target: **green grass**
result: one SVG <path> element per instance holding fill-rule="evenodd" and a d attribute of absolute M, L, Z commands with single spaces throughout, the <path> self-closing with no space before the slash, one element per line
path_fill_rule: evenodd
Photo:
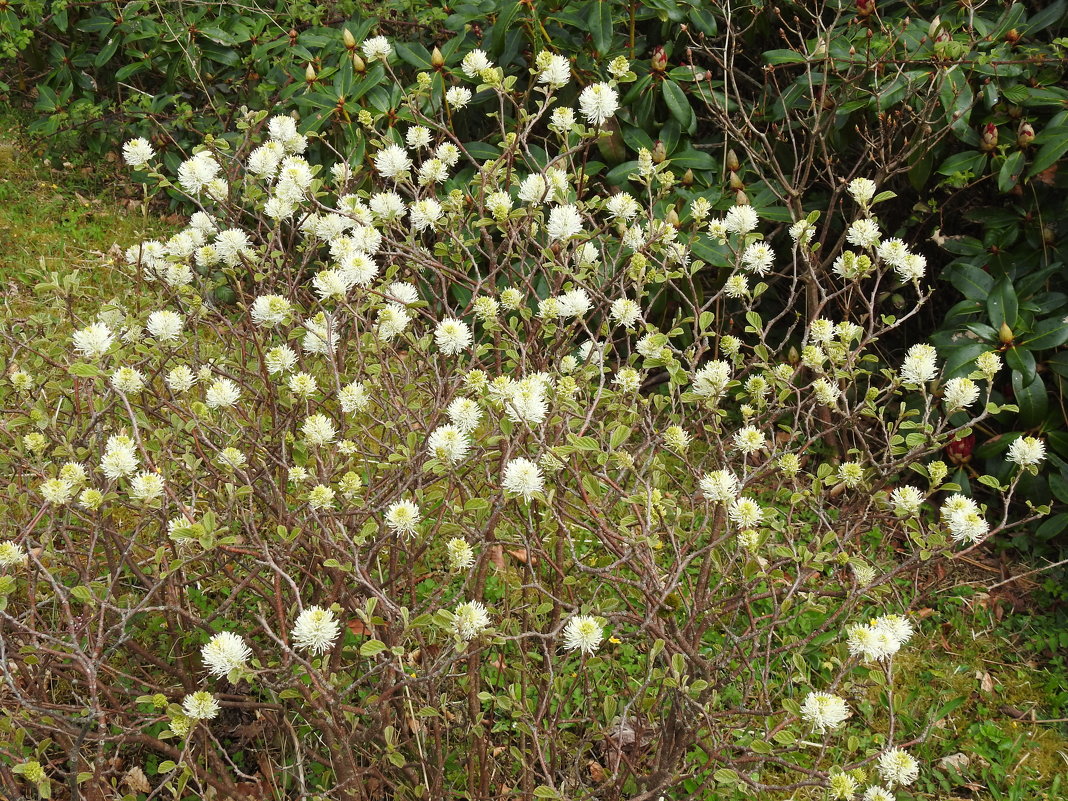
<path fill-rule="evenodd" d="M 120 185 L 121 165 L 108 163 L 103 171 L 85 163 L 65 167 L 62 163 L 48 163 L 21 134 L 22 120 L 18 113 L 0 106 L 0 243 L 0 279 L 18 284 L 50 272 L 63 273 L 74 267 L 89 271 L 88 281 L 106 279 L 108 271 L 102 257 L 117 243 L 122 249 L 146 237 L 163 235 L 177 227 L 144 212 L 132 184 Z"/>

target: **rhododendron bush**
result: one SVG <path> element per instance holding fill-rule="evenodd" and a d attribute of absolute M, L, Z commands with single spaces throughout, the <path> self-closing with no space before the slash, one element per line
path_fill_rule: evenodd
<path fill-rule="evenodd" d="M 395 89 L 395 114 L 361 117 L 369 159 L 309 164 L 299 120 L 286 114 L 243 113 L 239 145 L 211 138 L 167 176 L 149 142 L 132 139 L 123 155 L 158 187 L 181 192 L 199 209 L 170 240 L 132 243 L 115 265 L 125 289 L 82 315 L 59 284 L 34 302 L 70 323 L 59 336 L 31 312 L 6 333 L 11 366 L 3 390 L 8 523 L 0 543 L 1 757 L 21 792 L 77 787 L 205 797 L 452 798 L 676 798 L 745 795 L 888 799 L 925 769 L 909 752 L 938 720 L 907 728 L 896 720 L 894 655 L 924 634 L 896 580 L 929 559 L 950 557 L 1016 522 L 961 495 L 933 453 L 999 408 L 988 402 L 998 354 L 981 355 L 972 376 L 940 383 L 934 350 L 920 343 L 894 361 L 879 344 L 926 300 L 923 259 L 880 231 L 878 186 L 856 179 L 847 218 L 770 224 L 757 209 L 683 189 L 670 162 L 641 151 L 625 193 L 602 185 L 595 143 L 617 110 L 626 64 L 580 92 L 576 109 L 555 102 L 571 75 L 566 58 L 538 55 L 526 95 L 483 54 L 464 59 L 466 80 L 437 95 L 427 81 Z M 487 92 L 516 112 L 475 148 L 450 133 L 473 93 Z M 906 281 L 914 309 L 895 319 L 878 313 L 874 299 L 886 280 Z M 1013 446 L 1020 473 L 1043 460 L 1042 441 Z M 375 38 L 361 52 L 389 66 L 390 42 Z"/>

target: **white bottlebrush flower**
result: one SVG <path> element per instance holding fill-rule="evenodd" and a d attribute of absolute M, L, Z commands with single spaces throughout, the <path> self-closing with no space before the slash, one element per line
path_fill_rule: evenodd
<path fill-rule="evenodd" d="M 875 195 L 877 187 L 875 183 L 869 179 L 865 178 L 857 178 L 848 183 L 847 190 L 856 203 L 864 207 L 868 206 Z"/>
<path fill-rule="evenodd" d="M 54 478 L 45 481 L 40 485 L 39 490 L 43 499 L 48 503 L 55 505 L 63 505 L 69 502 L 73 496 L 74 488 L 73 484 L 69 481 L 58 478 Z"/>
<path fill-rule="evenodd" d="M 471 345 L 473 338 L 470 328 L 461 320 L 454 318 L 446 318 L 437 325 L 435 332 L 435 341 L 439 349 L 446 355 L 456 355 Z"/>
<path fill-rule="evenodd" d="M 182 705 L 183 713 L 189 718 L 195 720 L 210 720 L 216 718 L 220 711 L 220 705 L 213 695 L 206 691 L 198 691 L 185 696 Z"/>
<path fill-rule="evenodd" d="M 755 242 L 747 246 L 742 256 L 742 264 L 748 270 L 760 276 L 764 276 L 770 272 L 774 264 L 774 252 L 765 242 Z"/>
<path fill-rule="evenodd" d="M 287 345 L 280 345 L 266 351 L 264 355 L 264 364 L 269 374 L 278 374 L 291 371 L 295 367 L 297 360 L 297 354 Z"/>
<path fill-rule="evenodd" d="M 821 378 L 813 382 L 812 389 L 818 403 L 828 406 L 836 406 L 841 393 L 839 387 L 826 378 Z"/>
<path fill-rule="evenodd" d="M 227 676 L 231 671 L 245 667 L 246 662 L 251 656 L 251 650 L 242 637 L 231 632 L 221 632 L 213 637 L 201 650 L 201 657 L 210 674 L 214 676 Z"/>
<path fill-rule="evenodd" d="M 335 425 L 330 418 L 322 414 L 314 414 L 309 416 L 304 420 L 301 430 L 306 442 L 313 447 L 319 447 L 333 442 L 337 434 Z"/>
<path fill-rule="evenodd" d="M 831 798 L 837 801 L 852 801 L 859 787 L 857 780 L 849 774 L 844 772 L 832 772 L 829 778 L 829 787 Z"/>
<path fill-rule="evenodd" d="M 580 111 L 589 124 L 596 126 L 601 126 L 609 119 L 613 117 L 619 106 L 618 92 L 606 83 L 595 83 L 583 89 L 579 97 L 579 107 Z"/>
<path fill-rule="evenodd" d="M 731 372 L 730 365 L 724 361 L 713 361 L 706 364 L 693 374 L 693 393 L 705 398 L 716 398 L 725 391 L 730 380 Z"/>
<path fill-rule="evenodd" d="M 501 485 L 507 494 L 515 496 L 520 496 L 527 502 L 543 490 L 544 482 L 540 469 L 537 464 L 525 458 L 519 457 L 509 462 L 505 469 Z"/>
<path fill-rule="evenodd" d="M 13 541 L 0 541 L 0 568 L 8 569 L 26 564 L 28 560 L 28 555 L 25 549 Z"/>
<path fill-rule="evenodd" d="M 275 326 L 285 322 L 291 311 L 292 305 L 289 300 L 279 295 L 270 294 L 257 297 L 252 304 L 250 313 L 253 322 L 260 326 Z"/>
<path fill-rule="evenodd" d="M 539 54 L 537 64 L 539 68 L 538 83 L 546 85 L 553 89 L 561 88 L 569 83 L 571 72 L 570 62 L 566 57 L 556 54 L 543 53 Z"/>
<path fill-rule="evenodd" d="M 754 426 L 747 426 L 738 430 L 733 437 L 733 442 L 734 448 L 743 454 L 748 455 L 758 451 L 765 447 L 766 442 L 764 433 Z"/>
<path fill-rule="evenodd" d="M 983 373 L 988 380 L 992 379 L 1001 369 L 1003 365 L 1000 355 L 994 351 L 986 351 L 976 356 L 976 366 L 979 371 Z"/>
<path fill-rule="evenodd" d="M 379 174 L 388 179 L 399 180 L 412 168 L 412 161 L 403 147 L 392 144 L 385 147 L 374 156 L 374 165 Z"/>
<path fill-rule="evenodd" d="M 146 326 L 149 333 L 156 338 L 164 342 L 177 340 L 183 330 L 184 322 L 181 316 L 174 311 L 166 310 L 158 310 L 149 315 Z"/>
<path fill-rule="evenodd" d="M 143 471 L 133 478 L 130 483 L 130 494 L 133 499 L 141 501 L 149 501 L 154 500 L 162 496 L 164 489 L 164 483 L 162 478 L 157 472 Z"/>
<path fill-rule="evenodd" d="M 757 227 L 758 221 L 758 217 L 756 211 L 749 205 L 736 205 L 726 212 L 723 224 L 726 231 L 743 235 L 752 231 Z"/>
<path fill-rule="evenodd" d="M 197 380 L 197 375 L 194 374 L 186 364 L 180 364 L 170 369 L 171 370 L 163 380 L 171 391 L 176 393 L 185 392 L 190 389 Z"/>
<path fill-rule="evenodd" d="M 114 372 L 111 377 L 110 382 L 113 388 L 118 392 L 124 394 L 132 394 L 140 391 L 145 385 L 145 377 L 139 370 L 129 367 L 121 367 Z"/>
<path fill-rule="evenodd" d="M 340 626 L 333 612 L 318 606 L 311 606 L 301 612 L 294 624 L 291 635 L 294 647 L 319 655 L 330 649 L 340 634 Z"/>
<path fill-rule="evenodd" d="M 73 333 L 73 343 L 76 350 L 85 357 L 94 359 L 103 356 L 114 342 L 114 335 L 108 326 L 101 321 Z"/>
<path fill-rule="evenodd" d="M 891 656 L 899 650 L 901 643 L 887 629 L 879 627 L 873 624 L 860 624 L 849 627 L 846 634 L 847 648 L 851 656 L 858 656 L 867 661 L 876 661 L 885 659 Z"/>
<path fill-rule="evenodd" d="M 880 243 L 877 248 L 877 255 L 885 263 L 895 268 L 899 268 L 904 265 L 910 253 L 905 243 L 900 238 L 890 238 Z"/>
<path fill-rule="evenodd" d="M 896 644 L 895 651 L 910 640 L 915 632 L 914 628 L 910 620 L 906 616 L 895 614 L 880 616 L 872 624 L 877 631 L 887 634 Z"/>
<path fill-rule="evenodd" d="M 680 453 L 685 452 L 688 448 L 692 439 L 689 433 L 681 427 L 676 425 L 673 425 L 666 428 L 663 436 L 665 444 L 673 450 Z"/>
<path fill-rule="evenodd" d="M 641 315 L 641 308 L 636 302 L 628 298 L 618 298 L 613 303 L 610 309 L 610 318 L 616 323 L 627 328 L 633 327 Z"/>
<path fill-rule="evenodd" d="M 125 143 L 123 147 L 123 157 L 127 164 L 136 169 L 141 167 L 151 161 L 155 156 L 155 152 L 148 140 L 139 137 L 130 140 Z"/>
<path fill-rule="evenodd" d="M 576 288 L 557 297 L 557 312 L 560 317 L 567 318 L 580 318 L 586 315 L 592 307 L 592 303 L 586 290 L 582 288 Z"/>
<path fill-rule="evenodd" d="M 328 317 L 321 313 L 311 318 L 304 320 L 305 335 L 302 339 L 302 347 L 305 352 L 326 355 L 333 353 L 338 343 L 339 337 L 336 327 Z"/>
<path fill-rule="evenodd" d="M 902 749 L 894 747 L 888 750 L 879 756 L 877 765 L 879 774 L 887 785 L 891 787 L 898 785 L 910 785 L 919 777 L 919 763 L 910 755 Z"/>
<path fill-rule="evenodd" d="M 874 785 L 870 785 L 865 791 L 863 795 L 863 801 L 896 801 L 895 796 L 888 790 L 882 786 Z"/>
<path fill-rule="evenodd" d="M 788 232 L 792 240 L 797 244 L 803 246 L 808 244 L 815 235 L 815 227 L 806 219 L 802 219 L 791 225 Z"/>
<path fill-rule="evenodd" d="M 911 347 L 906 355 L 899 372 L 901 380 L 907 384 L 923 385 L 935 378 L 937 374 L 937 355 L 934 347 L 926 344 L 916 344 Z"/>
<path fill-rule="evenodd" d="M 971 499 L 959 494 L 950 497 L 943 504 L 940 510 L 940 515 L 954 541 L 973 543 L 977 541 L 989 532 L 989 525 L 983 517 L 977 504 Z"/>
<path fill-rule="evenodd" d="M 319 483 L 308 491 L 307 500 L 310 508 L 314 510 L 327 509 L 333 506 L 336 493 L 331 487 Z"/>
<path fill-rule="evenodd" d="M 389 191 L 376 193 L 370 197 L 369 206 L 372 213 L 378 220 L 389 222 L 397 220 L 403 215 L 405 207 L 404 202 L 400 195 L 395 192 Z"/>
<path fill-rule="evenodd" d="M 129 475 L 136 471 L 138 466 L 138 460 L 135 454 L 133 441 L 127 437 L 120 435 L 110 437 L 100 463 L 100 468 L 108 479 L 113 480 Z"/>
<path fill-rule="evenodd" d="M 383 36 L 377 36 L 363 41 L 361 48 L 365 58 L 369 61 L 380 60 L 386 62 L 392 52 L 392 48 L 388 40 Z"/>
<path fill-rule="evenodd" d="M 428 452 L 432 457 L 451 464 L 455 464 L 465 458 L 470 448 L 471 443 L 467 435 L 455 425 L 449 424 L 437 427 L 428 438 L 427 447 Z"/>
<path fill-rule="evenodd" d="M 363 410 L 367 405 L 369 401 L 369 395 L 364 385 L 358 381 L 354 381 L 340 389 L 339 395 L 339 401 L 343 411 L 347 414 L 354 414 Z"/>
<path fill-rule="evenodd" d="M 820 692 L 810 692 L 801 706 L 801 717 L 816 730 L 821 732 L 831 730 L 838 729 L 851 714 L 849 708 L 844 699 L 832 694 Z"/>
<path fill-rule="evenodd" d="M 748 281 L 745 275 L 740 274 L 736 274 L 729 277 L 726 282 L 723 290 L 725 295 L 729 298 L 741 298 L 746 297 L 749 293 Z"/>
<path fill-rule="evenodd" d="M 432 135 L 430 130 L 424 126 L 412 126 L 406 131 L 405 138 L 406 144 L 413 149 L 421 149 L 426 147 L 432 142 Z"/>
<path fill-rule="evenodd" d="M 221 167 L 209 152 L 202 151 L 184 162 L 179 166 L 177 176 L 179 185 L 187 192 L 192 195 L 197 195 L 209 186 L 211 182 L 216 179 Z"/>
<path fill-rule="evenodd" d="M 546 227 L 546 232 L 550 241 L 566 240 L 583 232 L 582 218 L 576 206 L 570 205 L 555 206 L 550 212 Z"/>
<path fill-rule="evenodd" d="M 419 232 L 429 228 L 433 229 L 444 213 L 440 203 L 432 198 L 426 198 L 412 204 L 409 210 L 409 219 L 413 231 Z"/>
<path fill-rule="evenodd" d="M 763 518 L 763 511 L 757 502 L 752 499 L 743 496 L 734 501 L 728 509 L 728 516 L 731 521 L 742 528 L 752 528 L 760 524 Z"/>
<path fill-rule="evenodd" d="M 227 470 L 239 470 L 244 468 L 247 462 L 247 458 L 238 448 L 230 446 L 225 448 L 220 451 L 216 458 L 221 467 Z"/>
<path fill-rule="evenodd" d="M 86 482 L 88 477 L 86 469 L 81 463 L 75 462 L 67 462 L 61 468 L 59 474 L 60 479 L 67 482 L 76 487 Z"/>
<path fill-rule="evenodd" d="M 394 503 L 387 509 L 385 516 L 385 523 L 394 533 L 410 535 L 415 533 L 421 520 L 421 511 L 415 503 L 409 500 L 402 500 Z"/>
<path fill-rule="evenodd" d="M 451 402 L 447 408 L 446 412 L 451 422 L 462 431 L 467 432 L 473 431 L 478 425 L 482 416 L 482 411 L 478 403 L 468 398 L 458 397 Z"/>
<path fill-rule="evenodd" d="M 862 248 L 873 248 L 877 247 L 880 241 L 881 233 L 878 224 L 873 220 L 865 218 L 854 221 L 847 231 L 847 241 L 852 245 Z"/>
<path fill-rule="evenodd" d="M 706 474 L 702 477 L 699 483 L 702 494 L 708 501 L 728 503 L 733 502 L 737 497 L 740 487 L 738 478 L 731 472 L 724 470 L 717 470 Z"/>
<path fill-rule="evenodd" d="M 569 651 L 577 650 L 588 656 L 594 654 L 603 640 L 603 629 L 595 617 L 587 615 L 578 615 L 571 618 L 565 626 L 563 631 L 564 643 L 564 648 Z"/>
<path fill-rule="evenodd" d="M 918 281 L 923 278 L 926 272 L 926 258 L 919 254 L 909 253 L 903 260 L 900 265 L 895 266 L 895 272 L 902 282 Z"/>
<path fill-rule="evenodd" d="M 486 629 L 490 626 L 490 618 L 486 608 L 480 601 L 470 601 L 458 605 L 453 612 L 453 631 L 462 640 L 469 641 L 480 635 Z"/>
<path fill-rule="evenodd" d="M 450 568 L 455 571 L 466 570 L 473 566 L 476 560 L 472 546 L 466 540 L 457 537 L 449 540 L 446 544 L 446 551 L 448 556 Z"/>
<path fill-rule="evenodd" d="M 208 407 L 213 409 L 220 408 L 228 408 L 237 403 L 241 396 L 241 391 L 237 384 L 228 378 L 219 378 L 210 385 L 205 394 L 205 401 Z"/>
<path fill-rule="evenodd" d="M 1042 440 L 1034 437 L 1027 436 L 1020 437 L 1013 441 L 1008 450 L 1006 459 L 1022 467 L 1027 467 L 1037 465 L 1045 459 L 1045 445 Z"/>
<path fill-rule="evenodd" d="M 610 197 L 605 205 L 605 209 L 613 219 L 620 219 L 629 221 L 640 211 L 640 206 L 633 196 L 625 192 L 621 192 Z"/>
<path fill-rule="evenodd" d="M 411 314 L 402 306 L 391 302 L 378 311 L 376 328 L 378 336 L 384 341 L 390 341 L 405 331 L 412 318 Z"/>
<path fill-rule="evenodd" d="M 493 64 L 484 51 L 476 48 L 465 55 L 461 63 L 461 68 L 464 74 L 470 78 L 476 78 L 483 70 L 492 68 Z"/>
<path fill-rule="evenodd" d="M 353 284 L 348 273 L 337 269 L 326 269 L 318 272 L 312 280 L 312 286 L 321 301 L 326 301 L 332 299 L 343 300 L 347 295 Z"/>
<path fill-rule="evenodd" d="M 894 489 L 890 495 L 890 502 L 894 511 L 898 516 L 905 517 L 917 515 L 925 498 L 922 492 L 914 486 L 905 485 Z"/>
<path fill-rule="evenodd" d="M 470 103 L 472 96 L 471 91 L 465 87 L 455 86 L 448 89 L 445 96 L 447 104 L 452 108 L 456 110 L 460 110 Z"/>
<path fill-rule="evenodd" d="M 946 382 L 943 392 L 943 402 L 947 411 L 954 411 L 968 408 L 979 398 L 980 392 L 979 388 L 972 380 L 965 378 L 953 378 Z"/>

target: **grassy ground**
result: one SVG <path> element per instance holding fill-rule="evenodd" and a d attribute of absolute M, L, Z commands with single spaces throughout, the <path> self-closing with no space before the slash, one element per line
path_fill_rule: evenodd
<path fill-rule="evenodd" d="M 998 581 L 985 575 L 967 576 L 958 572 L 938 576 L 920 599 L 921 638 L 896 660 L 900 686 L 892 703 L 903 730 L 920 730 L 937 710 L 951 710 L 913 752 L 925 766 L 912 797 L 927 799 L 1032 799 L 1058 801 L 1068 797 L 1068 627 L 1065 613 L 1044 608 L 1016 584 L 991 594 L 983 588 Z M 121 166 L 108 163 L 109 183 L 87 164 L 47 164 L 21 136 L 19 116 L 0 107 L 0 243 L 0 272 L 9 296 L 28 293 L 45 275 L 79 269 L 94 288 L 113 286 L 113 278 L 104 255 L 116 244 L 123 248 L 143 238 L 164 235 L 177 224 L 143 212 L 134 186 L 115 189 Z M 873 711 L 889 709 L 890 699 L 873 695 L 869 700 Z"/>

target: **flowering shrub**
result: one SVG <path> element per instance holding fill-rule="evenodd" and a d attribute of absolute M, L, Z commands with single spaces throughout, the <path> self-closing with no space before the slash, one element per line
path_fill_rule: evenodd
<path fill-rule="evenodd" d="M 4 386 L 10 528 L 0 547 L 4 762 L 45 796 L 54 783 L 250 796 L 396 797 L 680 798 L 824 788 L 834 798 L 886 799 L 923 771 L 910 752 L 937 720 L 903 731 L 893 701 L 894 655 L 917 634 L 893 580 L 928 559 L 967 548 L 1011 524 L 946 484 L 947 466 L 929 455 L 1000 408 L 987 402 L 1000 357 L 984 352 L 973 375 L 939 386 L 936 353 L 920 343 L 897 365 L 880 355 L 879 338 L 910 319 L 878 314 L 874 299 L 889 274 L 908 284 L 918 307 L 925 299 L 923 259 L 882 232 L 874 210 L 887 196 L 863 178 L 848 184 L 853 204 L 832 281 L 805 284 L 822 224 L 816 214 L 794 220 L 787 243 L 765 241 L 752 206 L 715 209 L 704 197 L 677 208 L 672 165 L 641 150 L 632 182 L 643 191 L 607 195 L 587 157 L 620 105 L 615 80 L 585 88 L 574 110 L 554 102 L 569 73 L 557 55 L 538 56 L 529 97 L 482 53 L 441 101 L 428 81 L 398 95 L 396 114 L 361 118 L 374 166 L 306 162 L 307 137 L 289 115 L 242 114 L 240 146 L 211 139 L 167 178 L 147 141 L 129 141 L 124 157 L 160 187 L 178 187 L 199 209 L 181 232 L 125 251 L 129 292 L 75 321 L 67 349 L 29 320 L 10 329 L 13 365 Z M 474 90 L 517 110 L 476 153 L 450 134 Z M 1043 442 L 1021 440 L 1010 455 L 1021 469 L 1000 491 L 1010 499 L 1020 475 L 1043 460 Z M 784 310 L 765 320 L 759 308 L 769 275 L 794 292 Z M 367 60 L 392 59 L 391 43 L 378 37 L 360 45 Z M 215 303 L 218 284 L 234 292 L 237 307 Z M 722 269 L 692 257 L 695 250 L 718 253 Z M 647 310 L 666 297 L 668 314 L 654 320 Z"/>

